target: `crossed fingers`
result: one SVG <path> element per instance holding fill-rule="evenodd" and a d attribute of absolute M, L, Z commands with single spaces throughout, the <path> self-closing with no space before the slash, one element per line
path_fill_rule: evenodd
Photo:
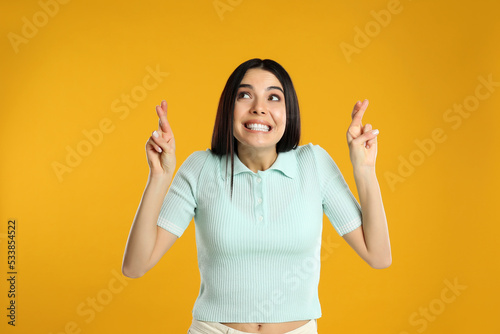
<path fill-rule="evenodd" d="M 173 133 L 169 123 L 167 119 L 167 102 L 163 99 L 160 106 L 156 106 L 156 111 L 159 118 L 158 132 L 168 143 L 173 137 Z"/>

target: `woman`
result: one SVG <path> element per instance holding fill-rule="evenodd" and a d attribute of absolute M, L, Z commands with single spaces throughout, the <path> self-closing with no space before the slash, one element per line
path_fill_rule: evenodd
<path fill-rule="evenodd" d="M 125 252 L 122 270 L 124 275 L 134 278 L 140 277 L 154 266 L 184 231 L 194 216 L 201 282 L 200 291 L 193 309 L 193 322 L 187 333 L 195 334 L 202 333 L 317 333 L 316 319 L 321 316 L 318 292 L 323 211 L 336 230 L 364 261 L 374 268 L 386 268 L 392 263 L 387 224 L 375 170 L 377 147 L 377 132 L 372 131 L 369 124 L 362 126 L 361 121 L 368 104 L 367 100 L 355 104 L 347 137 L 354 174 L 361 205 L 356 201 L 335 163 L 323 148 L 311 144 L 298 146 L 300 135 L 300 119 L 298 101 L 291 79 L 282 66 L 272 60 L 251 59 L 238 66 L 228 79 L 220 100 L 210 150 L 193 152 L 180 167 L 175 177 L 175 140 L 166 116 L 167 106 L 165 100 L 156 109 L 159 119 L 159 127 L 148 140 L 146 148 L 150 172 L 148 182 L 131 229 Z"/>

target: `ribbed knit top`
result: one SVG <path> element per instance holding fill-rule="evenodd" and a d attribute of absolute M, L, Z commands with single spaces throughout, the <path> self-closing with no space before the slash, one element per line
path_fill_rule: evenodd
<path fill-rule="evenodd" d="M 209 150 L 193 152 L 179 168 L 166 195 L 158 218 L 157 225 L 180 237 L 194 217 L 198 262 L 201 281 L 200 289 L 192 313 L 194 318 L 201 321 L 250 323 L 273 323 L 321 318 L 321 310 L 318 294 L 323 211 L 339 235 L 344 235 L 362 225 L 361 207 L 351 192 L 336 164 L 327 152 L 318 145 L 308 144 L 287 152 L 279 153 L 277 159 L 269 169 L 255 173 L 246 167 L 235 154 L 233 196 L 231 201 L 230 194 L 231 167 L 225 156 L 219 157 Z"/>

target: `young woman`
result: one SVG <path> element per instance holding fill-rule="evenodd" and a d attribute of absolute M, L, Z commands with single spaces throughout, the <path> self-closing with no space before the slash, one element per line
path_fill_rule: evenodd
<path fill-rule="evenodd" d="M 296 334 L 317 333 L 316 319 L 322 316 L 318 297 L 322 220 L 324 212 L 336 230 L 364 261 L 374 268 L 387 268 L 392 262 L 387 223 L 375 170 L 375 160 L 377 152 L 377 131 L 371 131 L 371 125 L 362 126 L 361 120 L 368 104 L 367 100 L 355 104 L 347 136 L 353 170 L 361 205 L 355 199 L 336 164 L 323 148 L 311 144 L 300 146 L 300 118 L 298 101 L 291 79 L 283 67 L 273 60 L 251 59 L 238 66 L 228 79 L 220 100 L 210 149 L 195 152 L 186 159 L 173 178 L 176 165 L 174 136 L 167 119 L 167 105 L 164 100 L 156 109 L 159 119 L 159 127 L 147 141 L 146 149 L 150 172 L 148 182 L 131 229 L 125 251 L 122 269 L 124 276 L 139 278 L 153 267 L 183 233 L 194 216 L 201 284 L 199 294 L 193 309 L 193 322 L 187 333 L 227 333 Z"/>

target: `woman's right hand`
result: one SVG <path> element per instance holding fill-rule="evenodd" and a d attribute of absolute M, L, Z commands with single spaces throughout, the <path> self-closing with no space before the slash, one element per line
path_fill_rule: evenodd
<path fill-rule="evenodd" d="M 156 106 L 156 111 L 159 118 L 159 123 L 158 130 L 153 132 L 146 144 L 146 152 L 151 175 L 168 175 L 173 176 L 176 167 L 175 146 L 175 141 L 174 136 L 167 118 L 167 104 L 165 100 L 163 100 L 160 106 Z"/>

